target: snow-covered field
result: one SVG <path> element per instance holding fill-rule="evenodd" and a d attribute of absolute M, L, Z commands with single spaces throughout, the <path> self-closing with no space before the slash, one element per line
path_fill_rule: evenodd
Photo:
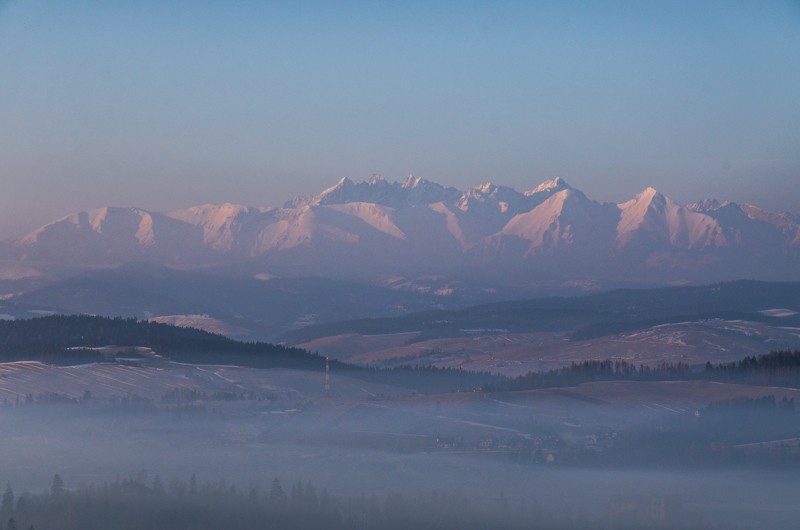
<path fill-rule="evenodd" d="M 638 331 L 579 341 L 569 341 L 564 334 L 550 333 L 501 334 L 440 339 L 408 343 L 412 335 L 379 336 L 343 335 L 318 339 L 298 346 L 350 362 L 382 366 L 405 364 L 430 364 L 441 367 L 457 367 L 461 365 L 467 370 L 495 372 L 513 376 L 533 371 L 547 370 L 590 359 L 613 359 L 637 364 L 656 365 L 662 362 L 697 364 L 737 361 L 746 356 L 766 353 L 772 350 L 800 348 L 800 330 L 788 327 L 774 327 L 760 322 L 709 320 L 660 325 Z"/>
<path fill-rule="evenodd" d="M 311 480 L 318 488 L 327 487 L 342 495 L 401 493 L 408 495 L 455 491 L 492 502 L 501 495 L 516 504 L 533 500 L 558 510 L 604 510 L 620 496 L 671 496 L 722 521 L 762 521 L 766 509 L 781 528 L 798 514 L 792 494 L 796 476 L 777 470 L 727 470 L 615 469 L 532 465 L 474 451 L 435 451 L 429 442 L 441 434 L 474 445 L 478 440 L 542 437 L 544 432 L 557 433 L 570 444 L 615 430 L 645 428 L 660 418 L 685 416 L 713 402 L 739 396 L 785 396 L 800 401 L 800 391 L 705 382 L 613 382 L 586 384 L 570 388 L 486 394 L 468 392 L 423 396 L 333 375 L 334 397 L 323 397 L 323 373 L 175 364 L 154 360 L 151 366 L 100 364 L 57 368 L 32 361 L 0 364 L 0 414 L 3 443 L 0 459 L 3 476 L 18 491 L 42 491 L 57 472 L 71 488 L 129 477 L 159 475 L 166 486 L 195 474 L 200 482 L 224 479 L 238 488 L 267 490 L 275 476 L 287 486 L 298 480 Z M 145 397 L 158 406 L 164 392 L 178 388 L 203 392 L 261 393 L 258 398 L 229 401 L 187 400 L 182 408 L 174 404 L 142 411 L 125 405 L 121 398 Z M 47 391 L 76 399 L 75 403 L 44 404 L 39 400 Z M 33 394 L 34 404 L 26 403 L 26 394 Z M 697 499 L 710 498 L 713 502 L 701 505 Z"/>
<path fill-rule="evenodd" d="M 34 399 L 49 393 L 80 400 L 88 390 L 93 398 L 102 399 L 146 398 L 158 403 L 166 391 L 185 389 L 211 394 L 217 393 L 232 393 L 261 397 L 268 395 L 271 399 L 290 398 L 318 398 L 324 393 L 324 373 L 279 369 L 257 369 L 231 366 L 191 365 L 156 360 L 152 365 L 136 366 L 111 363 L 99 363 L 65 367 L 52 366 L 33 361 L 0 363 L 0 400 L 13 404 L 31 394 Z M 340 377 L 335 378 L 337 394 L 343 396 L 367 396 L 371 394 L 406 394 L 410 391 Z"/>

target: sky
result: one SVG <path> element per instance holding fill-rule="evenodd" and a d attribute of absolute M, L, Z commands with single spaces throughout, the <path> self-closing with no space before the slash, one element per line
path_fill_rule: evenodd
<path fill-rule="evenodd" d="M 596 201 L 623 202 L 650 185 L 682 204 L 708 197 L 747 202 L 772 210 L 800 213 L 800 0 L 568 1 L 423 2 L 134 0 L 0 0 L 0 237 L 14 237 L 71 212 L 110 205 L 168 211 L 213 201 L 277 207 L 294 196 L 317 193 L 344 176 L 360 181 L 376 173 L 397 181 L 411 174 L 462 189 L 488 181 L 524 190 L 558 175 Z"/>

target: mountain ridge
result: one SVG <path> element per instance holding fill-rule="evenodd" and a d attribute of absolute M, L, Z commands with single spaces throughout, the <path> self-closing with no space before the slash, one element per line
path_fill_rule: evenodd
<path fill-rule="evenodd" d="M 208 204 L 167 212 L 153 212 L 135 207 L 105 207 L 69 215 L 41 227 L 22 238 L 0 246 L 2 262 L 22 264 L 35 271 L 38 264 L 89 268 L 117 266 L 134 260 L 187 268 L 257 263 L 268 273 L 374 280 L 378 276 L 440 274 L 483 280 L 501 275 L 514 284 L 556 279 L 626 280 L 662 283 L 747 278 L 800 280 L 800 224 L 796 215 L 769 212 L 751 205 L 709 199 L 682 206 L 650 186 L 633 198 L 619 203 L 599 203 L 557 176 L 523 192 L 489 182 L 461 191 L 413 175 L 398 183 L 375 176 L 358 184 L 345 177 L 316 196 L 298 197 L 280 207 Z"/>

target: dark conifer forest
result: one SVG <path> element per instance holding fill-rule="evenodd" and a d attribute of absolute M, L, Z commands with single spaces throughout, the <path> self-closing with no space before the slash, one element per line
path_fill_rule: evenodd
<path fill-rule="evenodd" d="M 588 517 L 574 513 L 549 511 L 534 499 L 517 503 L 509 502 L 501 492 L 478 499 L 461 494 L 433 491 L 411 497 L 397 493 L 385 495 L 340 496 L 309 481 L 297 481 L 284 485 L 276 478 L 262 486 L 241 489 L 222 481 L 200 483 L 194 474 L 187 479 L 164 479 L 141 472 L 135 476 L 99 484 L 68 487 L 59 474 L 54 475 L 49 490 L 37 493 L 15 491 L 9 482 L 3 496 L 0 528 L 7 530 L 160 530 L 183 529 L 205 530 L 228 529 L 278 529 L 293 530 L 327 528 L 335 530 L 404 530 L 412 528 L 459 529 L 553 529 L 634 528 L 643 523 L 655 528 L 719 529 L 673 499 L 666 502 L 664 519 L 656 522 L 646 514 L 647 508 L 624 514 L 611 513 Z"/>

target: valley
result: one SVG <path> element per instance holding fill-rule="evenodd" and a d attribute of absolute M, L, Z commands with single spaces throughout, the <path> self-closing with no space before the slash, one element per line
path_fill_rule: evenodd
<path fill-rule="evenodd" d="M 157 358 L 135 366 L 116 363 L 58 367 L 29 361 L 0 364 L 0 425 L 6 433 L 1 461 L 5 478 L 19 491 L 36 491 L 57 471 L 71 487 L 119 480 L 119 476 L 145 486 L 158 474 L 171 491 L 190 475 L 202 482 L 223 479 L 233 487 L 266 492 L 274 478 L 288 485 L 299 479 L 336 492 L 340 498 L 400 494 L 411 503 L 437 492 L 456 492 L 489 510 L 501 497 L 511 506 L 537 505 L 545 518 L 569 511 L 574 521 L 602 521 L 631 516 L 650 525 L 670 520 L 709 521 L 739 529 L 767 521 L 774 528 L 790 528 L 798 513 L 787 497 L 793 494 L 794 467 L 800 448 L 791 445 L 800 435 L 797 412 L 778 415 L 778 424 L 761 421 L 769 429 L 716 431 L 714 403 L 769 398 L 797 401 L 800 392 L 795 389 L 699 381 L 677 382 L 597 382 L 562 388 L 512 392 L 462 392 L 421 395 L 406 388 L 376 384 L 334 373 L 329 396 L 323 389 L 323 371 L 243 368 L 234 366 L 178 364 Z M 655 501 L 671 507 L 660 516 L 644 509 Z M 783 440 L 778 448 L 771 448 L 772 440 Z M 745 462 L 761 461 L 755 469 Z M 762 417 L 774 414 L 763 408 Z"/>
<path fill-rule="evenodd" d="M 59 280 L 0 302 L 0 422 L 11 457 L 0 457 L 5 479 L 33 499 L 56 472 L 71 485 L 127 484 L 151 500 L 156 474 L 177 507 L 190 475 L 219 486 L 221 480 L 262 500 L 274 479 L 285 485 L 304 480 L 334 492 L 346 507 L 363 506 L 368 495 L 391 513 L 392 499 L 403 496 L 411 513 L 435 499 L 455 495 L 489 520 L 498 521 L 497 502 L 516 507 L 506 526 L 526 521 L 557 528 L 560 514 L 571 514 L 565 528 L 591 528 L 623 522 L 648 526 L 791 528 L 799 514 L 790 500 L 800 449 L 799 387 L 795 359 L 800 341 L 798 282 L 737 281 L 698 286 L 614 290 L 579 296 L 554 296 L 508 300 L 472 305 L 465 293 L 445 298 L 454 305 L 444 307 L 428 294 L 317 278 L 253 279 L 136 263 Z M 125 319 L 86 315 L 125 310 Z M 251 339 L 265 336 L 283 341 L 276 345 Z M 330 358 L 330 391 L 326 390 L 326 357 Z"/>

